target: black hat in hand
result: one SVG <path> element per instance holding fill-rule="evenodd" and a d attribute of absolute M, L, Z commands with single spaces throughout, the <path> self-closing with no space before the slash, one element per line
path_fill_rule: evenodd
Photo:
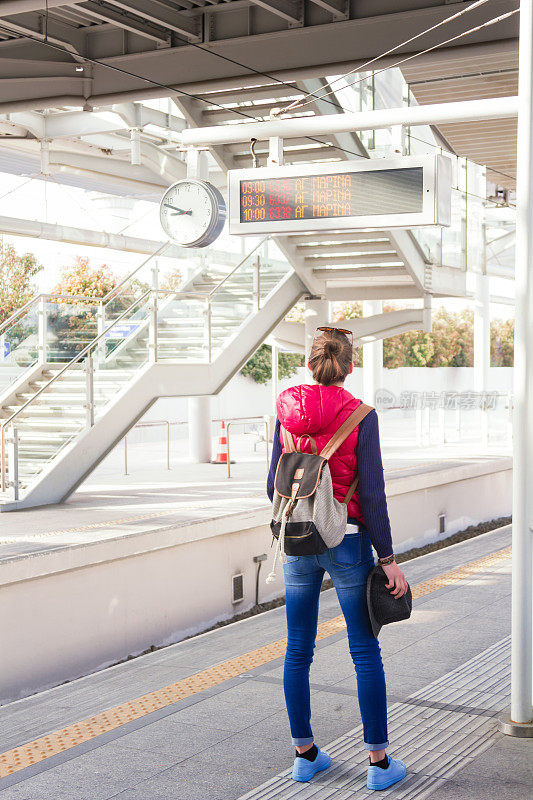
<path fill-rule="evenodd" d="M 406 593 L 399 598 L 395 598 L 390 589 L 386 585 L 389 579 L 380 565 L 375 565 L 367 577 L 367 603 L 373 634 L 377 639 L 382 625 L 410 618 L 412 607 L 412 594 L 409 585 Z"/>

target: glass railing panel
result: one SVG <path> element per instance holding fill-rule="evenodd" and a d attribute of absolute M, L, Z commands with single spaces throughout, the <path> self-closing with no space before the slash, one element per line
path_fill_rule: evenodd
<path fill-rule="evenodd" d="M 51 460 L 57 456 L 86 425 L 86 414 L 85 373 L 83 364 L 74 364 L 67 368 L 64 373 L 30 402 L 13 420 L 12 427 L 16 428 L 18 436 L 19 478 L 21 487 L 28 486 L 43 470 Z M 27 399 L 33 397 L 29 392 Z"/>
<path fill-rule="evenodd" d="M 208 362 L 210 354 L 210 343 L 209 330 L 210 322 L 208 310 L 209 306 L 207 296 L 183 293 L 178 294 L 159 290 L 157 294 L 157 362 Z"/>
<path fill-rule="evenodd" d="M 484 215 L 486 228 L 485 249 L 485 260 L 487 271 L 492 271 L 496 274 L 502 270 L 509 275 L 514 270 L 515 258 L 516 226 L 516 212 L 515 208 L 488 199 L 485 206 Z"/>
<path fill-rule="evenodd" d="M 244 321 L 259 310 L 260 300 L 261 248 L 257 248 L 241 263 L 239 267 L 222 282 L 217 287 L 210 296 L 208 313 L 209 319 L 211 360 L 216 358 L 236 334 Z"/>
<path fill-rule="evenodd" d="M 98 335 L 98 302 L 80 299 L 67 299 L 51 297 L 44 303 L 45 325 L 45 362 L 68 362 L 83 349 Z"/>
<path fill-rule="evenodd" d="M 452 189 L 451 218 L 451 225 L 447 227 L 442 227 L 441 231 L 442 241 L 442 249 L 441 264 L 445 266 L 466 269 L 466 240 L 467 218 L 466 195 L 465 193 L 456 189 Z"/>
<path fill-rule="evenodd" d="M 24 371 L 35 364 L 39 358 L 39 310 L 37 300 L 28 310 L 10 324 L 0 335 L 0 392 L 4 391 L 22 375 Z"/>
<path fill-rule="evenodd" d="M 132 271 L 131 275 L 118 283 L 116 288 L 104 298 L 102 310 L 103 318 L 103 324 L 105 328 L 136 300 L 145 294 L 147 290 L 159 287 L 176 289 L 180 288 L 189 275 L 195 272 L 200 266 L 202 262 L 202 256 L 191 251 L 189 255 L 185 249 L 172 246 L 174 251 L 178 251 L 177 256 L 172 258 L 162 255 L 146 257 L 137 268 Z"/>
<path fill-rule="evenodd" d="M 268 239 L 261 248 L 260 259 L 259 286 L 260 291 L 259 294 L 261 304 L 266 299 L 279 283 L 292 269 L 291 265 L 283 254 L 279 247 L 273 239 Z"/>
<path fill-rule="evenodd" d="M 485 255 L 485 229 L 484 224 L 487 189 L 486 180 L 486 168 L 471 161 L 467 161 L 466 167 L 467 175 L 466 203 L 467 207 L 466 254 L 466 264 L 468 269 L 481 270 L 483 266 Z"/>
<path fill-rule="evenodd" d="M 148 360 L 148 339 L 152 306 L 152 292 L 146 292 L 135 301 L 112 323 L 108 322 L 98 343 L 93 350 L 93 358 L 98 367 L 104 369 L 115 369 L 117 365 L 131 364 L 132 370 L 141 366 Z"/>

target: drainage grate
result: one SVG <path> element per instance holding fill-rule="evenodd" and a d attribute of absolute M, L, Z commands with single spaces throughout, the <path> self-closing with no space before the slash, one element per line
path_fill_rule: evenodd
<path fill-rule="evenodd" d="M 394 752 L 407 763 L 408 774 L 403 782 L 380 794 L 384 797 L 394 796 L 395 800 L 422 800 L 427 797 L 482 752 L 490 747 L 498 735 L 496 714 L 508 706 L 510 691 L 510 637 L 506 637 L 455 670 L 441 677 L 410 697 L 407 701 L 391 704 L 388 715 L 390 740 L 394 743 Z M 243 796 L 239 800 L 321 800 L 363 800 L 374 798 L 376 793 L 366 788 L 367 753 L 362 746 L 362 724 L 325 747 L 332 757 L 333 763 L 327 771 L 316 776 L 310 784 L 297 784 L 290 778 L 290 768 Z M 462 710 L 462 706 L 483 708 L 489 716 L 485 719 Z M 412 704 L 412 700 L 426 701 L 436 706 Z"/>
<path fill-rule="evenodd" d="M 244 598 L 243 573 L 232 576 L 232 603 L 236 603 L 241 602 Z"/>

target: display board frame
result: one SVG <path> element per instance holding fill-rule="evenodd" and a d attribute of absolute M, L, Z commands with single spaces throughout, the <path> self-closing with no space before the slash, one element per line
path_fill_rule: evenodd
<path fill-rule="evenodd" d="M 452 163 L 450 158 L 439 153 L 420 156 L 405 156 L 386 159 L 362 159 L 358 161 L 328 162 L 233 170 L 228 172 L 229 216 L 229 234 L 238 235 L 309 233 L 319 231 L 401 228 L 410 228 L 435 225 L 449 226 L 451 222 Z M 422 167 L 422 211 L 402 213 L 328 217 L 255 221 L 241 221 L 241 182 L 275 178 L 298 177 L 408 169 Z"/>

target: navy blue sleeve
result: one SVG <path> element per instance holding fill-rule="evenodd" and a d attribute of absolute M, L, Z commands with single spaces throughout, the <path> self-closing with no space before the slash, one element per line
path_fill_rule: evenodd
<path fill-rule="evenodd" d="M 278 462 L 282 452 L 280 437 L 280 422 L 278 418 L 276 418 L 275 430 L 274 433 L 272 451 L 270 466 L 267 481 L 267 494 L 271 502 L 273 501 L 274 487 L 274 481 Z"/>
<path fill-rule="evenodd" d="M 359 433 L 356 449 L 359 480 L 357 489 L 362 511 L 372 544 L 380 559 L 389 555 L 393 552 L 391 530 L 387 507 L 383 469 L 379 436 L 378 415 L 373 409 L 362 421 L 359 426 Z"/>

